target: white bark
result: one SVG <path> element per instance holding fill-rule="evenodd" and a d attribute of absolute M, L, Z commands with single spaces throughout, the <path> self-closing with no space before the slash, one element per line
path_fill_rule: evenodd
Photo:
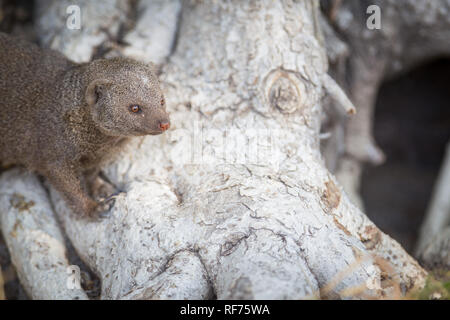
<path fill-rule="evenodd" d="M 450 269 L 450 227 L 446 227 L 432 238 L 428 240 L 428 245 L 420 252 L 418 256 L 421 262 L 427 269 L 435 271 L 441 271 L 448 272 Z"/>
<path fill-rule="evenodd" d="M 86 294 L 80 289 L 71 289 L 67 286 L 68 276 L 67 272 L 69 265 L 66 255 L 64 240 L 52 210 L 45 191 L 35 176 L 29 173 L 20 173 L 17 169 L 3 174 L 0 180 L 0 213 L 1 229 L 9 249 L 12 262 L 15 266 L 21 283 L 31 298 L 36 299 L 87 299 Z"/>
<path fill-rule="evenodd" d="M 4 285 L 4 281 L 2 272 L 2 268 L 0 266 L 0 300 L 5 300 Z"/>
<path fill-rule="evenodd" d="M 440 173 L 433 191 L 433 196 L 426 214 L 424 222 L 421 229 L 416 251 L 416 255 L 421 257 L 427 265 L 437 265 L 442 268 L 450 269 L 450 144 L 449 142 L 445 155 Z"/>
<path fill-rule="evenodd" d="M 90 221 L 76 217 L 52 188 L 51 197 L 56 213 L 79 255 L 102 278 L 102 299 L 175 299 L 233 298 L 240 299 L 266 299 L 397 297 L 400 288 L 403 293 L 423 285 L 426 273 L 396 242 L 382 232 L 351 202 L 325 167 L 320 151 L 319 138 L 322 99 L 331 84 L 327 74 L 327 61 L 318 26 L 316 1 L 279 1 L 219 2 L 185 1 L 183 7 L 177 45 L 163 71 L 162 79 L 173 127 L 166 135 L 135 140 L 105 171 L 109 179 L 123 190 L 109 216 L 102 220 Z M 40 206 L 48 206 L 48 199 L 36 188 L 36 193 L 24 195 L 23 186 L 10 184 L 9 193 L 20 193 Z M 16 248 L 15 266 L 26 263 L 26 248 Z M 34 274 L 23 273 L 23 281 L 33 282 Z M 69 37 L 64 45 L 52 45 L 59 50 L 71 46 Z M 27 175 L 15 174 L 15 181 L 26 181 Z M 4 207 L 3 218 L 15 209 Z M 143 47 L 136 38 L 136 48 Z"/>
<path fill-rule="evenodd" d="M 136 11 L 139 12 L 139 17 L 133 29 L 124 36 L 124 42 L 130 44 L 123 49 L 123 54 L 130 57 L 147 62 L 152 62 L 161 65 L 170 54 L 176 37 L 176 29 L 178 25 L 178 20 L 181 8 L 181 0 L 140 0 L 137 5 Z"/>

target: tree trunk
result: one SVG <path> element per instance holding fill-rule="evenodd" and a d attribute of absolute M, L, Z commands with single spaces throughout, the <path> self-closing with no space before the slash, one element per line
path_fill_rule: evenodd
<path fill-rule="evenodd" d="M 174 17 L 164 30 L 175 42 L 166 42 L 156 54 L 162 62 L 168 54 L 161 76 L 173 128 L 165 135 L 134 140 L 104 171 L 104 175 L 123 192 L 119 195 L 109 216 L 93 221 L 77 217 L 68 208 L 57 192 L 50 188 L 50 199 L 32 175 L 16 170 L 3 175 L 0 181 L 2 229 L 26 290 L 34 298 L 73 298 L 74 291 L 66 288 L 66 269 L 68 262 L 64 258 L 64 242 L 55 226 L 57 217 L 80 257 L 101 278 L 101 299 L 210 299 L 398 298 L 424 285 L 426 273 L 396 242 L 382 232 L 351 202 L 334 177 L 325 166 L 320 150 L 321 117 L 324 98 L 331 97 L 351 113 L 352 105 L 327 73 L 328 63 L 320 27 L 318 1 L 268 1 L 184 1 L 181 10 L 176 1 L 160 2 L 157 6 Z M 79 34 L 64 37 L 64 42 L 51 42 L 51 46 L 71 57 L 83 34 L 92 30 L 82 29 Z M 132 43 L 124 48 L 113 48 L 110 54 L 128 50 L 148 59 L 145 43 L 151 43 L 147 36 L 134 34 Z M 60 12 L 68 5 L 66 1 L 43 1 L 48 4 L 40 18 Z M 141 19 L 151 16 L 156 3 L 140 1 Z M 88 15 L 91 2 L 83 2 L 82 9 Z M 44 268 L 33 266 L 30 261 L 43 261 Z M 45 248 L 45 258 L 41 256 L 43 251 L 31 248 Z M 82 292 L 76 292 L 76 297 L 85 298 Z M 61 27 L 60 35 L 69 34 Z M 46 286 L 38 286 L 43 278 Z"/>

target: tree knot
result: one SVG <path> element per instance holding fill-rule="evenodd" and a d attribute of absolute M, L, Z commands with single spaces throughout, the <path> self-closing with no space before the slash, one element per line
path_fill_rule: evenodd
<path fill-rule="evenodd" d="M 272 107 L 280 111 L 281 113 L 288 114 L 292 113 L 300 109 L 304 104 L 303 97 L 305 90 L 304 86 L 295 73 L 277 69 L 271 72 L 266 79 L 266 95 Z"/>

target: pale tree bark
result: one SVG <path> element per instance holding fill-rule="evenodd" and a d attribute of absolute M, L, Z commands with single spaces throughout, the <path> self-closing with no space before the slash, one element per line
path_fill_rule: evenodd
<path fill-rule="evenodd" d="M 4 281 L 2 272 L 2 268 L 0 266 L 0 300 L 4 300 L 5 299 L 4 286 Z"/>
<path fill-rule="evenodd" d="M 2 217 L 13 219 L 14 223 L 1 222 L 9 249 L 15 251 L 14 265 L 25 270 L 31 255 L 38 260 L 39 252 L 29 252 L 31 244 L 15 241 L 14 237 L 25 237 L 35 245 L 43 238 L 39 233 L 45 233 L 47 259 L 55 259 L 65 267 L 63 243 L 59 234 L 45 225 L 56 225 L 56 216 L 80 257 L 102 280 L 102 299 L 227 299 L 376 298 L 399 298 L 424 285 L 426 273 L 397 243 L 378 229 L 349 199 L 325 165 L 320 150 L 320 132 L 323 98 L 330 97 L 351 114 L 352 105 L 328 74 L 325 48 L 321 33 L 317 1 L 184 1 L 181 7 L 171 2 L 139 2 L 140 9 L 158 7 L 176 18 L 164 29 L 176 42 L 168 42 L 154 55 L 168 62 L 162 66 L 161 78 L 171 116 L 172 130 L 165 135 L 134 140 L 103 173 L 121 192 L 109 216 L 93 221 L 77 217 L 68 209 L 58 193 L 50 187 L 50 199 L 33 176 L 19 171 L 11 171 L 0 179 Z M 71 298 L 61 278 L 66 271 L 57 267 L 18 273 L 27 290 L 35 298 L 59 297 Z M 155 40 L 130 32 L 133 42 L 116 51 L 130 50 L 148 58 L 145 44 Z M 66 49 L 78 45 L 81 35 L 65 37 L 64 44 L 53 42 L 51 46 L 71 57 L 72 51 Z M 62 10 L 66 2 L 52 1 L 41 16 Z M 41 292 L 33 291 L 38 280 L 44 278 L 48 281 Z M 32 219 L 33 233 L 22 227 L 26 219 Z M 18 196 L 26 206 L 13 205 Z M 32 190 L 24 190 L 26 185 L 33 185 Z M 146 11 L 142 19 L 153 14 Z M 57 216 L 51 214 L 50 203 Z"/>
<path fill-rule="evenodd" d="M 433 191 L 433 196 L 426 214 L 425 220 L 420 231 L 420 235 L 416 249 L 416 254 L 425 265 L 431 269 L 450 270 L 450 142 L 447 146 L 446 153 L 440 173 Z"/>
<path fill-rule="evenodd" d="M 34 175 L 27 173 L 23 174 L 21 179 L 17 179 L 18 172 L 13 171 L 2 174 L 0 189 L 1 198 L 0 205 L 1 230 L 7 242 L 11 258 L 22 284 L 31 298 L 38 299 L 87 299 L 86 293 L 79 289 L 72 290 L 66 286 L 68 278 L 67 272 L 69 264 L 66 254 L 64 239 L 53 213 L 50 202 L 42 200 L 47 198 L 47 194 Z"/>

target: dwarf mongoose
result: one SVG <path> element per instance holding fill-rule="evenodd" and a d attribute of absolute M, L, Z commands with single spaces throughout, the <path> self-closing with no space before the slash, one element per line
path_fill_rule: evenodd
<path fill-rule="evenodd" d="M 115 148 L 134 136 L 153 135 L 161 133 L 169 128 L 169 117 L 165 109 L 165 101 L 152 66 L 126 58 L 99 59 L 88 63 L 78 64 L 71 61 L 56 51 L 41 48 L 29 42 L 0 33 L 0 165 L 21 165 L 45 177 L 64 197 L 74 211 L 84 215 L 92 215 L 101 210 L 98 202 L 90 196 L 90 185 L 97 176 L 100 165 Z"/>

